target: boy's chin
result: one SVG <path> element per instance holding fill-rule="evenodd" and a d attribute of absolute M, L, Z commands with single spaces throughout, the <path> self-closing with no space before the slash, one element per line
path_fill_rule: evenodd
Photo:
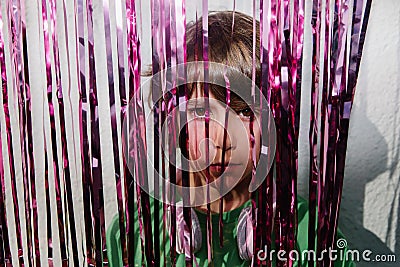
<path fill-rule="evenodd" d="M 215 187 L 225 191 L 227 190 L 229 191 L 231 190 L 244 180 L 244 176 L 243 178 L 240 174 L 229 173 L 231 172 L 227 172 L 220 174 L 213 176 L 215 175 L 210 175 L 210 183 L 214 183 Z M 240 177 L 242 178 L 237 178 Z"/>

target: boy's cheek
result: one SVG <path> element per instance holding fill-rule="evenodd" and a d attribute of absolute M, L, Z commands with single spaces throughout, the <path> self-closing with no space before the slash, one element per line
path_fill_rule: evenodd
<path fill-rule="evenodd" d="M 189 123 L 188 126 L 188 142 L 190 159 L 193 160 L 197 159 L 197 156 L 199 153 L 197 144 L 199 143 L 200 136 L 193 123 Z"/>
<path fill-rule="evenodd" d="M 254 136 L 255 138 L 254 149 L 256 149 L 256 160 L 258 163 L 259 157 L 260 159 L 261 147 L 261 139 L 260 132 L 259 128 L 257 124 L 254 124 L 253 131 Z M 251 136 L 249 127 L 247 127 L 248 145 L 248 146 L 243 145 L 243 149 L 241 150 L 248 150 L 248 162 L 251 162 L 252 165 L 252 157 L 251 140 Z"/>
<path fill-rule="evenodd" d="M 207 141 L 203 138 L 197 138 L 195 139 L 189 139 L 189 151 L 190 161 L 198 161 L 201 166 L 206 167 L 205 165 L 206 157 L 206 147 Z M 209 163 L 213 162 L 216 156 L 216 152 L 217 152 L 212 144 L 212 140 L 209 140 L 209 146 L 208 151 L 209 159 Z"/>
<path fill-rule="evenodd" d="M 189 139 L 189 151 L 190 161 L 198 160 L 199 158 L 200 152 L 196 144 L 193 140 L 194 139 Z"/>
<path fill-rule="evenodd" d="M 188 139 L 189 143 L 189 159 L 192 164 L 195 160 L 196 161 L 196 165 L 203 165 L 202 162 L 206 160 L 204 158 L 203 160 L 204 151 L 205 153 L 204 148 L 201 147 L 202 143 L 203 143 L 200 138 L 190 138 Z"/>

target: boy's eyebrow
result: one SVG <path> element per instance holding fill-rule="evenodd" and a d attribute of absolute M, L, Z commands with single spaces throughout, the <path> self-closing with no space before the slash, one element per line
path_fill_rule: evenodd
<path fill-rule="evenodd" d="M 200 97 L 196 98 L 197 97 L 193 98 L 192 98 L 187 101 L 188 105 L 199 104 L 203 104 L 205 102 L 205 98 L 204 97 Z"/>

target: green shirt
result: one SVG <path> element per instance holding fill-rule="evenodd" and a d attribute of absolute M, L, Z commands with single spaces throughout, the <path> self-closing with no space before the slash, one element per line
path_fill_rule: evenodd
<path fill-rule="evenodd" d="M 251 205 L 250 199 L 240 207 L 230 211 L 223 213 L 223 231 L 224 245 L 221 249 L 219 245 L 219 233 L 218 228 L 219 214 L 212 214 L 212 230 L 213 258 L 214 266 L 228 267 L 239 266 L 249 266 L 251 262 L 242 260 L 239 256 L 236 237 L 236 229 L 237 223 L 240 213 L 243 208 Z M 308 203 L 303 199 L 298 196 L 298 232 L 296 246 L 299 252 L 299 262 L 295 262 L 293 266 L 307 266 L 307 262 L 303 262 L 301 258 L 301 251 L 307 250 L 308 244 Z M 122 255 L 120 243 L 120 235 L 117 215 L 112 222 L 107 232 L 107 248 L 110 267 L 118 267 L 123 266 L 122 261 Z M 195 255 L 197 262 L 199 266 L 207 266 L 206 221 L 206 214 L 200 211 L 195 210 L 199 220 L 202 233 L 202 247 Z M 135 266 L 142 266 L 142 256 L 139 233 L 139 224 L 135 223 L 135 236 L 137 238 L 134 243 L 135 253 Z M 170 250 L 168 230 L 166 230 L 166 244 L 160 254 L 160 265 L 164 266 L 164 253 L 166 257 L 166 266 L 171 266 L 169 255 Z M 335 260 L 334 267 L 352 267 L 356 265 L 351 260 Z M 177 254 L 176 266 L 185 266 L 185 254 Z M 163 227 L 162 214 L 162 205 L 160 202 L 160 223 L 159 227 L 160 233 L 160 240 L 163 241 L 162 232 Z M 152 198 L 150 198 L 152 216 L 154 211 Z M 339 230 L 337 238 L 344 238 Z M 137 212 L 135 212 L 135 222 L 137 221 Z M 152 222 L 152 229 L 154 234 L 154 222 Z M 348 250 L 345 247 L 344 253 Z M 164 246 L 160 245 L 161 249 Z"/>

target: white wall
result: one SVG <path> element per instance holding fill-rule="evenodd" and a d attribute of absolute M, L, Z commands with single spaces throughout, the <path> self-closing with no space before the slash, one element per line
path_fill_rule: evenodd
<path fill-rule="evenodd" d="M 341 229 L 346 232 L 350 243 L 361 248 L 372 248 L 376 251 L 387 253 L 394 252 L 400 261 L 400 205 L 400 157 L 400 119 L 399 115 L 400 107 L 400 36 L 399 32 L 400 18 L 400 1 L 374 1 L 372 9 L 365 47 L 362 60 L 358 85 L 351 122 L 344 190 L 341 218 Z"/>
<path fill-rule="evenodd" d="M 391 254 L 395 253 L 398 261 L 400 260 L 400 227 L 398 223 L 400 219 L 400 162 L 400 118 L 398 114 L 400 110 L 400 36 L 399 32 L 400 20 L 400 2 L 395 0 L 373 1 L 364 49 L 351 119 L 346 162 L 345 176 L 339 226 L 346 236 L 350 247 L 361 249 L 369 249 L 376 253 Z M 308 132 L 307 128 L 308 116 L 302 116 L 302 135 L 300 153 L 300 177 L 304 178 L 303 191 L 307 191 L 307 161 L 306 156 L 308 152 Z M 398 264 L 371 263 L 361 262 L 357 266 L 397 266 Z M 302 108 L 306 113 L 309 95 L 303 90 L 305 102 L 302 102 Z M 305 47 L 305 51 L 309 51 L 310 45 L 309 35 Z"/>

